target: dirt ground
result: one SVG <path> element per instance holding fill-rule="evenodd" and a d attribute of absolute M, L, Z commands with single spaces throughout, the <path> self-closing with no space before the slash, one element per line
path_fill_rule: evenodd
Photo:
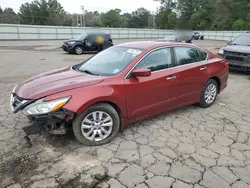
<path fill-rule="evenodd" d="M 36 74 L 53 69 L 73 65 L 92 55 L 86 54 L 78 56 L 65 53 L 59 48 L 63 41 L 0 41 L 0 187 L 17 188 L 34 188 L 55 187 L 74 188 L 78 187 L 89 188 L 130 188 L 134 187 L 141 188 L 250 188 L 250 101 L 249 97 L 250 89 L 250 77 L 242 73 L 230 73 L 229 85 L 218 97 L 216 102 L 212 107 L 205 109 L 193 105 L 145 120 L 129 126 L 124 130 L 109 144 L 98 147 L 89 147 L 81 145 L 77 142 L 72 133 L 64 136 L 54 136 L 43 134 L 31 136 L 32 147 L 28 148 L 24 138 L 25 134 L 21 128 L 30 124 L 23 114 L 12 114 L 9 109 L 9 99 L 11 91 L 16 84 Z M 224 46 L 224 41 L 194 41 L 194 43 L 216 53 L 219 47 Z M 126 42 L 130 40 L 115 40 L 116 44 Z"/>

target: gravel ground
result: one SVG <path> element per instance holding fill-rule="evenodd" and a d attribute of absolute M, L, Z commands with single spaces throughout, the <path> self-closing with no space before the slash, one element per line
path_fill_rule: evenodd
<path fill-rule="evenodd" d="M 205 109 L 193 105 L 131 125 L 126 128 L 109 144 L 99 147 L 89 147 L 81 145 L 76 141 L 72 133 L 64 136 L 55 136 L 44 134 L 31 136 L 32 147 L 28 148 L 23 138 L 25 135 L 21 128 L 28 125 L 27 119 L 21 114 L 12 114 L 9 109 L 9 98 L 11 90 L 15 85 L 31 76 L 41 72 L 59 67 L 68 66 L 87 58 L 92 54 L 77 56 L 64 53 L 58 48 L 62 41 L 0 41 L 0 48 L 0 183 L 0 187 L 17 188 L 59 187 L 70 188 L 82 187 L 87 188 L 133 188 L 218 188 L 250 188 L 250 116 L 249 112 L 250 100 L 248 95 L 250 91 L 250 77 L 240 73 L 231 73 L 229 79 L 229 85 L 218 97 L 217 101 L 212 107 Z M 194 42 L 214 52 L 226 43 L 218 41 L 196 41 Z M 121 40 L 114 43 L 126 42 Z"/>

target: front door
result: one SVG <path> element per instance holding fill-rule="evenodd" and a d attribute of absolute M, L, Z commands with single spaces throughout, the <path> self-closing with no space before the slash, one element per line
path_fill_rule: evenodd
<path fill-rule="evenodd" d="M 153 51 L 141 60 L 133 70 L 143 68 L 151 69 L 152 73 L 149 77 L 134 77 L 131 73 L 125 80 L 125 87 L 127 104 L 128 114 L 128 119 L 138 120 L 167 110 L 169 107 L 168 105 L 171 100 L 176 97 L 175 93 L 178 89 L 177 82 L 178 75 L 177 70 L 173 67 L 174 65 L 172 57 L 172 53 L 171 48 L 162 48 Z"/>

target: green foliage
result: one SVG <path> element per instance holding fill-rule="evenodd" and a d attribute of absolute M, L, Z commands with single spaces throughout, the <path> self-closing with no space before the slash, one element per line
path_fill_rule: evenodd
<path fill-rule="evenodd" d="M 175 25 L 176 25 L 177 19 L 176 15 L 172 10 L 167 8 L 161 7 L 157 14 L 156 15 L 156 24 L 157 28 L 164 29 L 174 29 Z"/>
<path fill-rule="evenodd" d="M 20 22 L 20 23 L 25 24 L 29 24 L 48 25 L 72 25 L 72 19 L 71 15 L 67 14 L 64 10 L 60 3 L 56 0 L 35 0 L 30 3 L 26 3 L 22 4 L 19 10 Z"/>
<path fill-rule="evenodd" d="M 15 12 L 14 12 L 12 8 L 5 8 L 3 11 L 1 7 L 0 6 L 0 23 L 5 23 L 14 24 L 18 23 L 18 17 Z"/>
<path fill-rule="evenodd" d="M 250 30 L 250 0 L 153 0 L 158 1 L 162 4 L 154 15 L 150 11 L 144 8 L 139 8 L 131 13 L 122 13 L 122 10 L 117 8 L 104 13 L 100 13 L 97 11 L 85 11 L 84 22 L 86 27 L 115 27 L 138 28 L 153 28 L 168 29 L 185 28 L 197 30 Z M 6 8 L 3 10 L 0 6 L 0 23 L 16 23 L 27 24 L 50 25 L 55 25 L 78 26 L 83 22 L 83 18 L 82 14 L 70 14 L 65 12 L 58 0 L 34 0 L 29 3 L 23 3 L 20 7 L 17 15 L 11 8 Z"/>
<path fill-rule="evenodd" d="M 236 21 L 235 21 L 232 26 L 232 29 L 235 30 L 245 30 L 246 28 L 246 22 L 244 20 L 240 19 Z"/>
<path fill-rule="evenodd" d="M 122 16 L 116 11 L 118 10 L 111 10 L 106 13 L 101 15 L 101 17 L 102 23 L 104 27 L 122 27 L 123 25 L 123 21 Z"/>
<path fill-rule="evenodd" d="M 101 17 L 97 11 L 93 12 L 89 11 L 91 12 L 86 12 L 85 15 L 85 26 L 88 27 L 101 27 L 102 25 Z"/>
<path fill-rule="evenodd" d="M 170 9 L 178 15 L 177 22 L 183 24 L 183 23 L 187 24 L 194 29 L 201 30 L 230 30 L 234 29 L 235 30 L 250 29 L 250 0 L 189 0 L 155 0 L 161 2 L 162 5 L 161 8 L 166 7 L 170 7 Z M 156 16 L 158 18 L 157 23 L 157 27 L 162 28 L 166 28 L 166 23 L 168 19 L 168 15 L 164 13 L 160 10 Z M 167 28 L 172 29 L 168 26 Z"/>
<path fill-rule="evenodd" d="M 149 24 L 150 26 L 151 25 L 152 28 L 153 18 L 151 16 L 150 11 L 144 8 L 138 8 L 136 11 L 132 12 L 131 19 L 129 25 L 129 27 L 136 28 L 147 28 Z M 148 23 L 152 23 L 150 24 Z"/>

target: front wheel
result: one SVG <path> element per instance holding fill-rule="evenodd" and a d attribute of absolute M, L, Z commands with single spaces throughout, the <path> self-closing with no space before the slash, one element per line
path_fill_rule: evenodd
<path fill-rule="evenodd" d="M 205 108 L 209 107 L 213 104 L 216 99 L 218 92 L 218 86 L 217 82 L 213 79 L 209 79 L 211 80 L 208 80 L 203 89 L 200 97 L 200 106 Z"/>
<path fill-rule="evenodd" d="M 79 142 L 85 145 L 94 146 L 102 145 L 107 143 L 109 142 L 115 137 L 119 130 L 120 124 L 120 120 L 119 116 L 117 112 L 113 107 L 108 104 L 104 103 L 99 103 L 101 104 L 96 104 L 90 107 L 82 113 L 76 117 L 74 121 L 73 122 L 73 131 L 76 138 Z"/>
<path fill-rule="evenodd" d="M 83 48 L 80 46 L 76 46 L 75 48 L 75 52 L 77 55 L 81 55 L 83 52 Z"/>

